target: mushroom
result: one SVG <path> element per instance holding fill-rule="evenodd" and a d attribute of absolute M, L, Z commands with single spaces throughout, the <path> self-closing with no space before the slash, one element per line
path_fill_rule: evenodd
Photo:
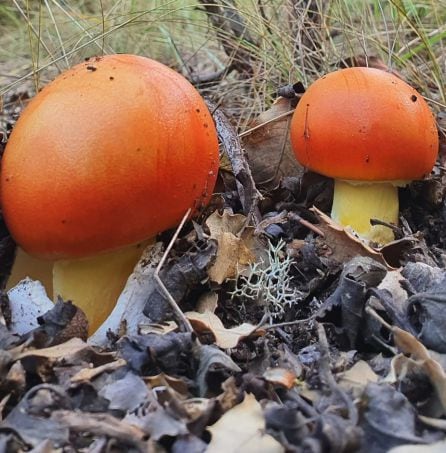
<path fill-rule="evenodd" d="M 335 179 L 333 203 L 331 217 L 339 224 L 350 227 L 362 238 L 382 245 L 394 239 L 393 230 L 385 225 L 371 225 L 370 219 L 377 219 L 385 223 L 398 225 L 398 187 L 406 185 L 412 180 L 421 179 L 430 172 L 435 162 L 438 151 L 438 135 L 434 118 L 426 102 L 418 92 L 393 74 L 378 69 L 354 67 L 327 74 L 312 84 L 300 99 L 291 122 L 291 141 L 297 160 L 304 166 L 318 173 Z"/>
<path fill-rule="evenodd" d="M 178 224 L 190 207 L 195 214 L 209 200 L 215 184 L 219 162 L 217 134 L 210 114 L 201 96 L 184 77 L 160 63 L 144 57 L 123 54 L 92 58 L 64 72 L 37 94 L 22 113 L 12 132 L 1 163 L 0 196 L 4 219 L 15 241 L 29 256 L 54 261 L 53 274 L 54 296 L 61 295 L 65 300 L 69 299 L 86 312 L 92 334 L 107 317 L 142 251 L 142 245 L 159 233 Z"/>

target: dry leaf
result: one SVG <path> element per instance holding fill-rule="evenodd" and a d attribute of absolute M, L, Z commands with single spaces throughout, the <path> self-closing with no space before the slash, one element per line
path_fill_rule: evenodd
<path fill-rule="evenodd" d="M 298 163 L 292 150 L 289 138 L 289 130 L 292 113 L 291 100 L 284 98 L 278 98 L 270 109 L 259 115 L 248 127 L 251 129 L 258 126 L 261 126 L 242 138 L 243 145 L 247 154 L 253 177 L 258 187 L 269 188 L 277 186 L 280 179 L 286 176 L 301 176 L 304 170 L 302 166 Z"/>
<path fill-rule="evenodd" d="M 200 313 L 203 313 L 207 311 L 214 313 L 218 305 L 218 294 L 214 292 L 209 292 L 202 295 L 197 302 L 196 311 Z"/>
<path fill-rule="evenodd" d="M 405 445 L 401 445 L 392 449 L 387 452 L 390 453 L 444 453 L 446 450 L 446 441 L 442 441 L 438 442 L 428 445 L 413 445 L 409 444 Z"/>
<path fill-rule="evenodd" d="M 225 328 L 220 319 L 214 314 L 214 313 L 207 311 L 203 313 L 191 312 L 184 313 L 191 323 L 195 331 L 199 333 L 209 332 L 214 335 L 216 345 L 223 349 L 235 348 L 242 339 L 250 336 L 255 330 L 257 335 L 262 335 L 262 331 L 256 330 L 256 326 L 248 323 L 244 323 L 238 326 L 229 329 Z"/>
<path fill-rule="evenodd" d="M 167 321 L 162 324 L 154 323 L 144 324 L 140 324 L 138 332 L 140 335 L 146 335 L 152 333 L 163 335 L 176 331 L 178 327 L 177 323 L 174 321 Z"/>
<path fill-rule="evenodd" d="M 8 291 L 9 304 L 11 315 L 11 322 L 8 329 L 13 333 L 24 334 L 40 326 L 36 319 L 54 307 L 53 302 L 47 296 L 45 288 L 40 281 L 34 281 L 27 277 Z"/>
<path fill-rule="evenodd" d="M 396 356 L 392 362 L 392 374 L 399 375 L 400 370 L 406 371 L 407 366 L 415 367 L 423 371 L 427 376 L 431 382 L 436 392 L 439 402 L 441 403 L 443 414 L 446 414 L 446 374 L 441 364 L 432 358 L 429 352 L 422 343 L 417 340 L 413 335 L 393 325 L 391 329 L 393 335 L 395 344 L 402 353 L 410 356 L 410 358 L 402 356 Z M 393 376 L 390 376 L 386 379 L 391 380 Z"/>
<path fill-rule="evenodd" d="M 355 236 L 348 230 L 336 223 L 331 218 L 315 207 L 310 208 L 318 218 L 320 222 L 317 226 L 324 233 L 324 237 L 319 239 L 328 250 L 330 257 L 341 263 L 346 262 L 357 256 L 367 256 L 379 262 L 388 268 L 393 269 L 385 260 L 382 254 L 373 249 L 365 244 Z"/>
<path fill-rule="evenodd" d="M 132 274 L 128 278 L 126 285 L 118 299 L 115 307 L 110 315 L 92 336 L 88 340 L 89 344 L 97 346 L 105 346 L 109 343 L 110 333 L 120 336 L 124 334 L 130 335 L 137 334 L 139 325 L 144 324 L 147 320 L 143 313 L 143 309 L 147 299 L 147 295 L 152 291 L 155 284 L 152 277 L 156 267 L 162 255 L 162 243 L 149 244 L 144 251 Z"/>
<path fill-rule="evenodd" d="M 118 359 L 118 360 L 93 368 L 84 368 L 71 377 L 70 381 L 73 383 L 88 382 L 101 374 L 105 372 L 113 371 L 126 365 L 128 363 L 123 359 Z"/>
<path fill-rule="evenodd" d="M 206 224 L 210 231 L 210 236 L 214 239 L 218 239 L 219 235 L 223 233 L 231 233 L 234 235 L 238 235 L 246 224 L 246 216 L 239 214 L 231 214 L 228 210 L 224 210 L 222 215 L 218 211 L 214 211 L 206 220 Z"/>
<path fill-rule="evenodd" d="M 347 371 L 340 374 L 340 378 L 338 382 L 339 386 L 343 389 L 347 391 L 351 391 L 354 397 L 359 397 L 362 393 L 364 389 L 369 382 L 378 383 L 379 377 L 372 369 L 366 361 L 361 360 L 356 363 Z"/>
<path fill-rule="evenodd" d="M 15 357 L 15 360 L 20 360 L 26 357 L 33 356 L 38 357 L 42 357 L 56 360 L 62 358 L 67 358 L 75 354 L 84 349 L 89 348 L 89 347 L 85 342 L 78 338 L 73 338 L 66 342 L 52 347 L 40 349 L 32 349 L 21 352 Z"/>
<path fill-rule="evenodd" d="M 229 278 L 235 278 L 240 270 L 255 261 L 255 254 L 250 248 L 253 244 L 252 238 L 253 232 L 253 228 L 244 228 L 246 223 L 246 217 L 239 214 L 234 215 L 225 210 L 221 216 L 216 210 L 205 222 L 210 230 L 211 238 L 216 239 L 218 244 L 218 250 L 216 260 L 209 270 L 208 274 L 211 280 L 220 284 Z"/>
<path fill-rule="evenodd" d="M 274 385 L 278 385 L 283 387 L 287 389 L 291 389 L 296 383 L 297 376 L 291 370 L 277 367 L 278 368 L 271 368 L 267 370 L 263 373 L 263 378 Z"/>
<path fill-rule="evenodd" d="M 244 400 L 241 404 L 237 405 L 224 414 L 216 423 L 208 428 L 212 435 L 212 438 L 206 453 L 234 453 L 238 452 L 249 453 L 275 453 L 284 452 L 284 448 L 271 436 L 265 433 L 265 419 L 260 405 L 252 394 L 247 394 Z"/>

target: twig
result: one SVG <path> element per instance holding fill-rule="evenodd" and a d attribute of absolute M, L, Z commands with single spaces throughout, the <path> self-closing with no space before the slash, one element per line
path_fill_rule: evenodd
<path fill-rule="evenodd" d="M 213 116 L 219 138 L 230 161 L 235 178 L 240 199 L 244 212 L 248 217 L 248 221 L 252 218 L 254 225 L 258 225 L 261 219 L 261 215 L 258 209 L 258 203 L 263 197 L 257 189 L 248 164 L 243 152 L 240 140 L 235 130 L 221 110 L 211 102 L 207 100 L 207 105 Z"/>
<path fill-rule="evenodd" d="M 324 327 L 322 323 L 318 323 L 317 326 L 319 342 L 320 352 L 321 353 L 319 365 L 319 372 L 321 379 L 328 387 L 331 391 L 339 396 L 345 404 L 348 410 L 349 418 L 352 424 L 356 425 L 358 421 L 358 415 L 356 407 L 348 396 L 338 385 L 332 374 L 330 369 L 329 346 Z"/>
<path fill-rule="evenodd" d="M 262 318 L 258 325 L 257 325 L 255 330 L 261 329 L 266 330 L 267 330 L 295 325 L 296 325 L 312 321 L 316 318 L 317 314 L 312 315 L 308 318 L 291 321 L 273 324 L 267 325 L 265 325 L 265 322 L 268 317 L 268 313 L 262 317 Z"/>
<path fill-rule="evenodd" d="M 289 212 L 287 217 L 291 220 L 297 221 L 298 222 L 321 237 L 325 237 L 325 236 L 324 232 L 310 222 L 302 218 L 297 214 L 293 212 Z"/>
<path fill-rule="evenodd" d="M 294 113 L 294 109 L 291 110 L 283 113 L 277 116 L 255 126 L 239 134 L 238 137 L 241 138 L 251 134 L 252 133 L 257 130 L 273 122 L 277 121 L 281 119 L 289 116 L 293 114 Z"/>
<path fill-rule="evenodd" d="M 184 330 L 188 332 L 193 332 L 193 328 L 189 321 L 180 308 L 177 303 L 168 290 L 160 278 L 159 273 L 165 262 L 178 236 L 189 216 L 191 212 L 191 208 L 189 208 L 185 214 L 182 220 L 174 234 L 159 263 L 154 273 L 154 278 L 160 287 L 165 296 L 168 300 L 173 311 L 179 323 L 180 329 L 182 326 Z"/>

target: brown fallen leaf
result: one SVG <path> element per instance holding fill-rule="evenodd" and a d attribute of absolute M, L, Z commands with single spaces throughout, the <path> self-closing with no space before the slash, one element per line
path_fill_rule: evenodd
<path fill-rule="evenodd" d="M 440 363 L 434 359 L 428 349 L 410 333 L 396 326 L 390 325 L 371 308 L 366 308 L 366 311 L 391 332 L 396 346 L 402 353 L 393 357 L 391 365 L 391 370 L 386 378 L 387 382 L 398 382 L 401 376 L 404 378 L 410 371 L 420 373 L 424 373 L 430 381 L 436 393 L 436 397 L 433 403 L 440 411 L 440 415 L 446 414 L 446 373 Z"/>
<path fill-rule="evenodd" d="M 246 224 L 246 216 L 239 214 L 233 214 L 228 210 L 224 210 L 222 214 L 217 211 L 213 212 L 206 220 L 206 224 L 210 231 L 211 238 L 217 239 L 221 233 L 231 233 L 235 235 L 238 235 Z"/>
<path fill-rule="evenodd" d="M 346 262 L 357 256 L 366 256 L 371 258 L 386 266 L 388 269 L 393 269 L 386 261 L 381 253 L 368 246 L 355 236 L 351 232 L 335 222 L 331 218 L 315 207 L 310 209 L 316 215 L 320 222 L 317 226 L 324 234 L 324 238 L 318 238 L 318 240 L 327 251 L 327 255 L 340 263 Z"/>
<path fill-rule="evenodd" d="M 46 348 L 40 349 L 30 349 L 19 353 L 15 358 L 16 360 L 20 360 L 26 357 L 33 356 L 42 357 L 50 359 L 57 359 L 68 356 L 73 355 L 79 352 L 84 349 L 89 347 L 84 341 L 78 338 L 73 338 L 66 342 L 58 345 Z"/>
<path fill-rule="evenodd" d="M 213 313 L 209 311 L 205 311 L 204 313 L 192 312 L 184 313 L 191 323 L 194 329 L 198 334 L 203 333 L 210 333 L 214 336 L 216 345 L 223 349 L 235 348 L 241 340 L 250 336 L 254 333 L 258 336 L 264 334 L 264 331 L 256 330 L 257 327 L 248 323 L 244 323 L 238 326 L 229 329 L 225 328 L 221 320 Z"/>
<path fill-rule="evenodd" d="M 214 263 L 209 269 L 208 274 L 211 280 L 220 284 L 229 278 L 235 278 L 238 272 L 256 259 L 254 252 L 250 248 L 253 244 L 252 238 L 254 230 L 250 227 L 245 228 L 246 222 L 246 217 L 239 214 L 232 214 L 226 209 L 221 216 L 218 212 L 215 212 L 205 221 L 210 231 L 211 238 L 216 239 L 218 244 L 218 252 Z"/>
<path fill-rule="evenodd" d="M 276 367 L 278 368 L 271 368 L 266 370 L 263 374 L 263 378 L 267 381 L 274 385 L 277 385 L 287 389 L 293 388 L 296 384 L 297 377 L 294 372 L 288 369 L 282 368 Z"/>
<path fill-rule="evenodd" d="M 218 305 L 218 294 L 214 292 L 210 292 L 203 294 L 199 299 L 196 306 L 196 311 L 200 313 L 203 313 L 207 311 L 214 313 Z"/>
<path fill-rule="evenodd" d="M 249 453 L 280 453 L 285 451 L 281 444 L 268 434 L 264 434 L 266 425 L 264 416 L 260 405 L 252 394 L 247 394 L 242 403 L 235 406 L 227 412 L 213 425 L 208 427 L 212 437 L 211 441 L 208 446 L 207 453 L 234 453 L 238 452 Z"/>
<path fill-rule="evenodd" d="M 444 453 L 446 450 L 446 441 L 442 440 L 442 441 L 437 442 L 427 445 L 415 445 L 411 444 L 401 445 L 392 449 L 387 452 L 390 453 Z"/>
<path fill-rule="evenodd" d="M 429 352 L 422 343 L 417 340 L 412 334 L 395 326 L 393 326 L 391 330 L 393 334 L 395 344 L 402 353 L 409 355 L 412 360 L 415 361 L 419 368 L 423 370 L 431 382 L 436 392 L 438 399 L 442 406 L 443 414 L 446 414 L 446 374 L 441 364 L 432 358 Z"/>
<path fill-rule="evenodd" d="M 380 377 L 375 373 L 367 362 L 361 360 L 356 363 L 348 370 L 340 374 L 340 378 L 338 381 L 339 386 L 344 390 L 351 392 L 355 398 L 360 396 L 363 392 L 368 383 L 372 382 L 377 383 Z"/>
<path fill-rule="evenodd" d="M 101 374 L 105 372 L 113 371 L 126 365 L 127 363 L 125 360 L 120 358 L 115 361 L 93 368 L 84 368 L 71 377 L 70 381 L 73 383 L 88 382 Z"/>
<path fill-rule="evenodd" d="M 96 350 L 79 338 L 73 338 L 65 342 L 51 347 L 39 349 L 29 348 L 31 349 L 24 349 L 23 346 L 20 346 L 8 351 L 12 354 L 14 362 L 28 357 L 39 358 L 48 360 L 48 366 L 62 360 L 65 365 L 77 362 L 90 362 L 96 367 L 115 360 L 116 353 L 110 352 L 100 352 Z"/>
<path fill-rule="evenodd" d="M 278 185 L 279 180 L 286 176 L 302 176 L 304 170 L 302 166 L 298 163 L 292 150 L 289 138 L 289 130 L 293 109 L 290 99 L 280 97 L 275 102 L 270 109 L 260 114 L 248 127 L 253 130 L 242 137 L 242 142 L 245 148 L 247 154 L 253 177 L 258 187 L 267 188 L 272 188 Z"/>

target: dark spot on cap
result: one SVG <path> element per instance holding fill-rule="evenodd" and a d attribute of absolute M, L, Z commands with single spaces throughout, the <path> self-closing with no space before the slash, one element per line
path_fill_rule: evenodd
<path fill-rule="evenodd" d="M 62 219 L 61 222 L 62 224 L 66 224 L 68 222 L 64 219 Z"/>
<path fill-rule="evenodd" d="M 87 67 L 87 71 L 88 70 L 93 72 L 97 70 L 97 68 L 91 65 L 88 65 Z"/>
<path fill-rule="evenodd" d="M 110 75 L 109 80 L 113 81 L 111 80 L 114 80 L 114 78 L 115 77 L 111 76 Z"/>
<path fill-rule="evenodd" d="M 416 95 L 412 95 L 411 97 L 411 101 L 414 102 L 418 101 L 417 100 L 417 96 Z"/>
<path fill-rule="evenodd" d="M 90 59 L 90 57 L 86 57 L 84 60 L 84 61 L 88 62 Z"/>
<path fill-rule="evenodd" d="M 197 113 L 200 113 L 200 109 L 198 107 L 196 110 Z"/>
<path fill-rule="evenodd" d="M 365 162 L 368 163 L 369 163 L 370 159 L 370 156 L 368 155 L 366 155 Z"/>
<path fill-rule="evenodd" d="M 206 128 L 208 128 L 208 124 L 206 123 L 205 123 L 202 125 Z"/>

